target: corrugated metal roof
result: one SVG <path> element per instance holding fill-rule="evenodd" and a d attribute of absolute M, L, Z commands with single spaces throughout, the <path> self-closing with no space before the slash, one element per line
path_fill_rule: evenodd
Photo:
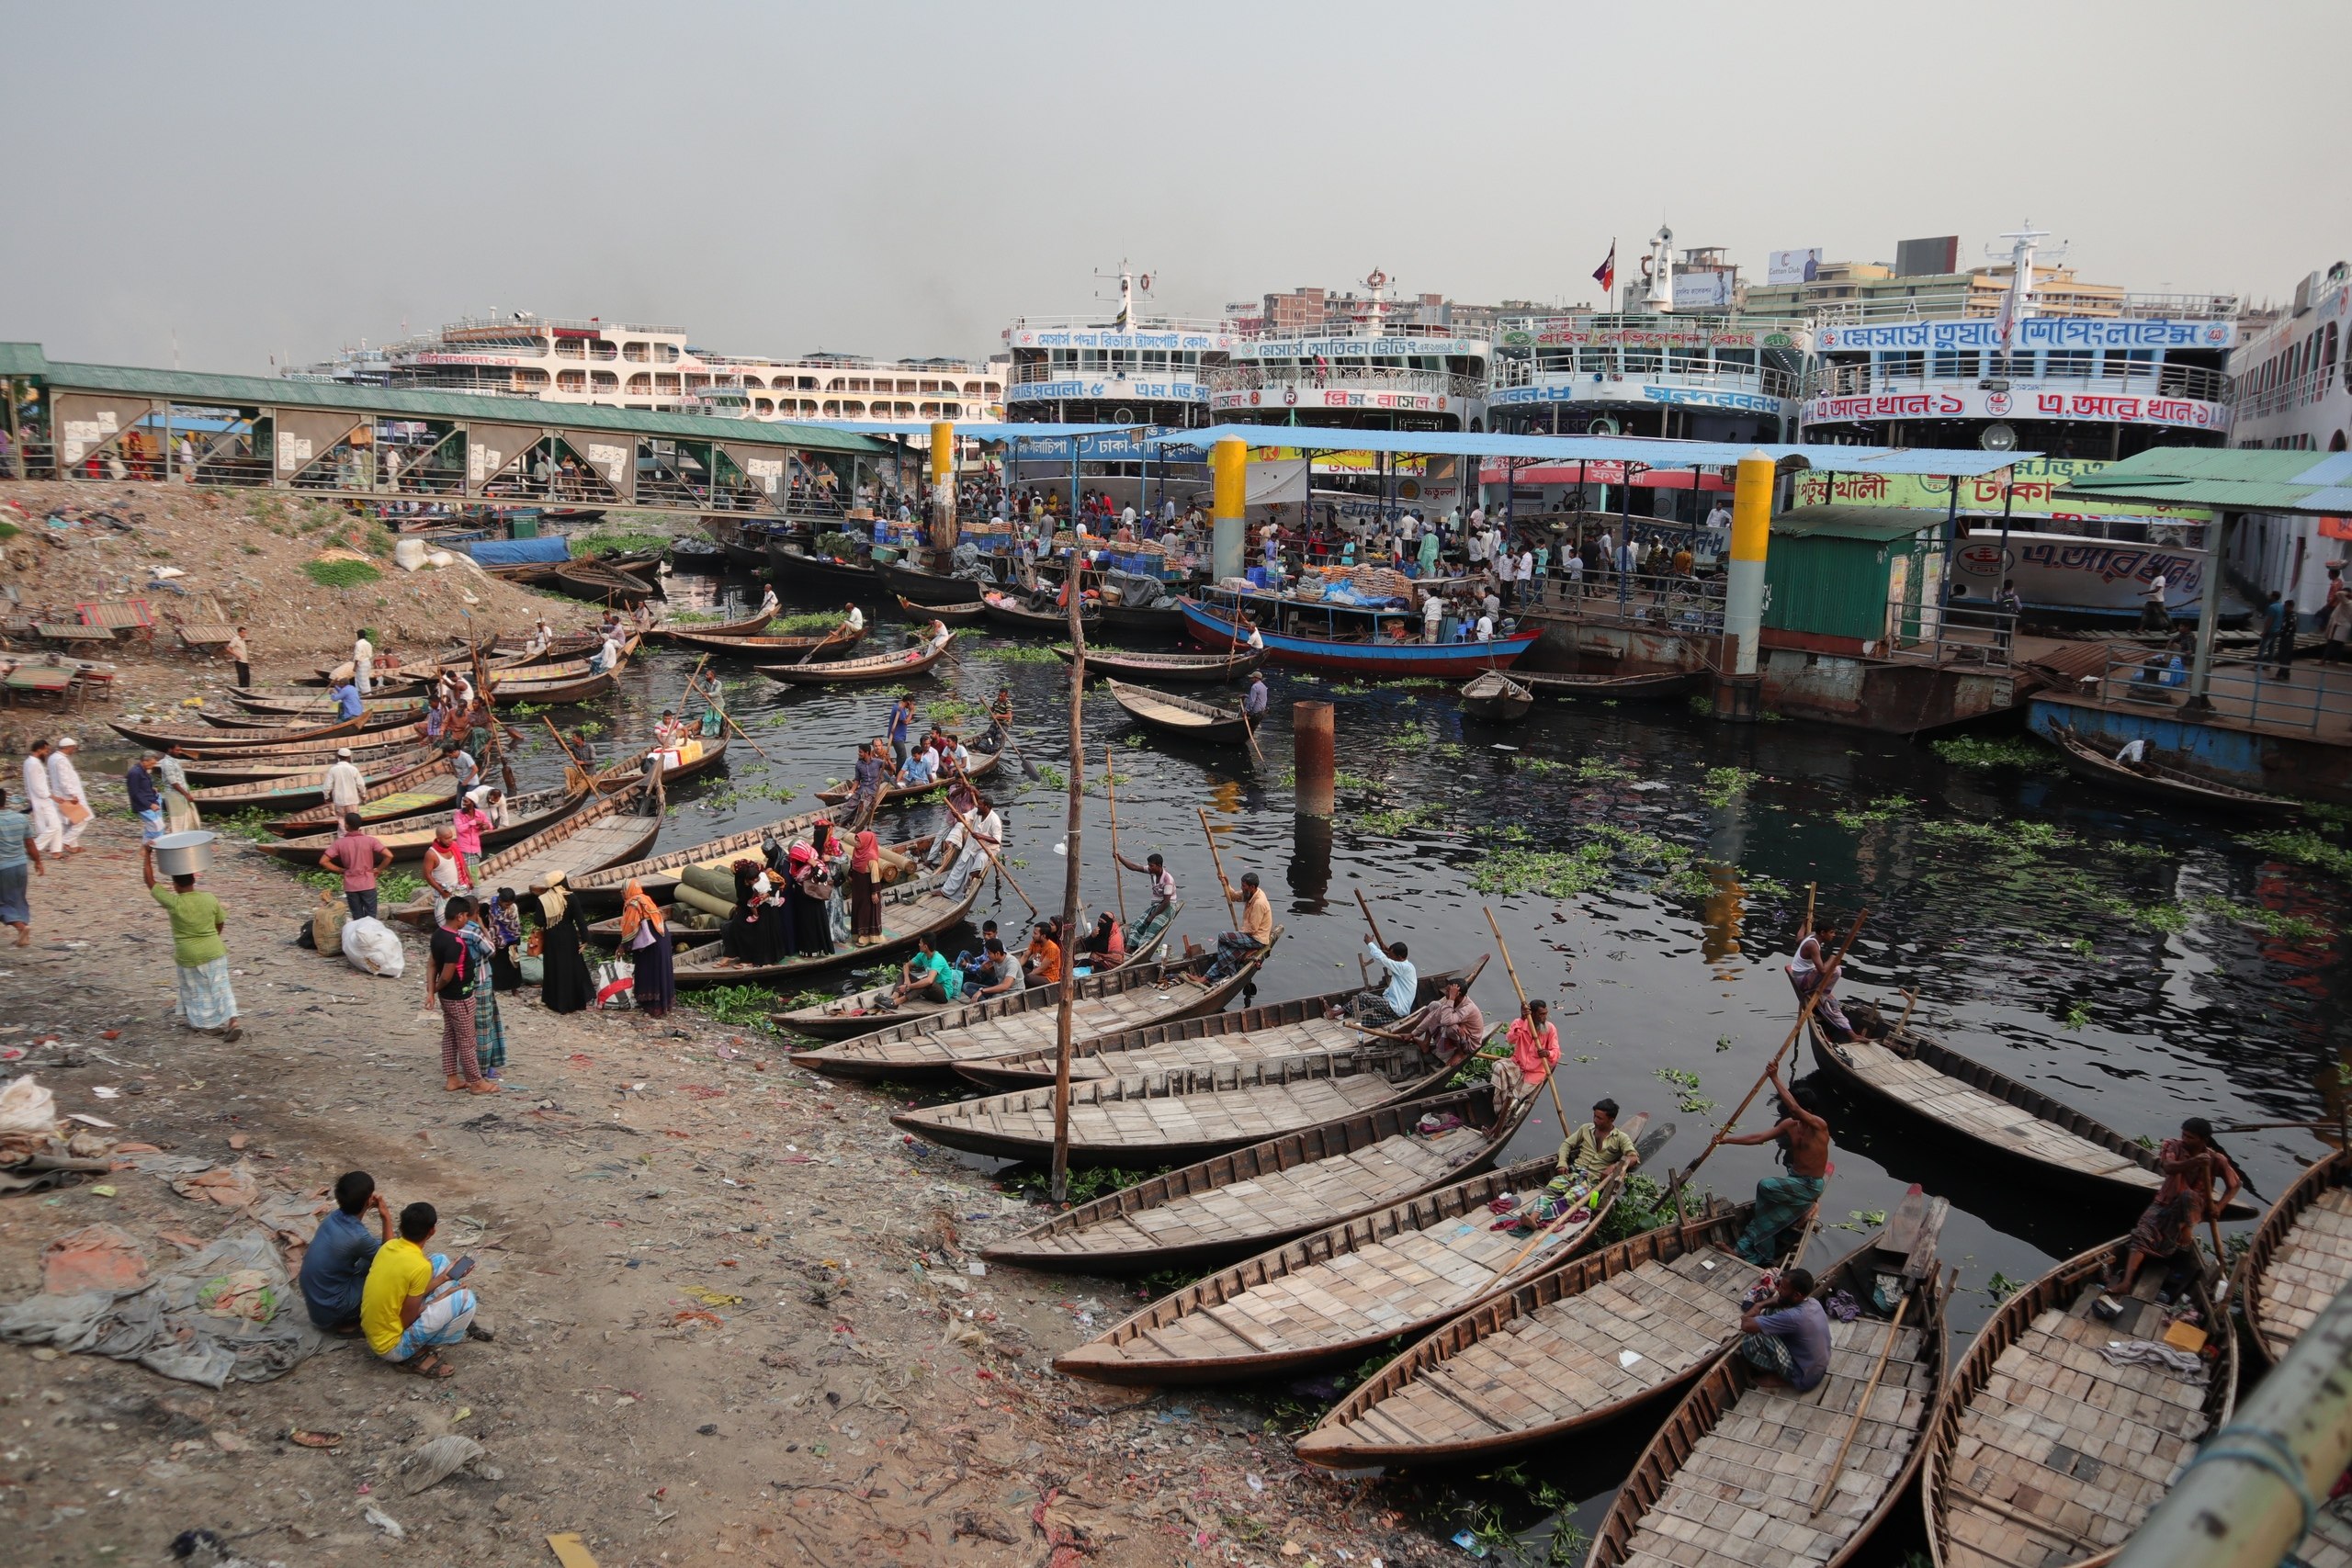
<path fill-rule="evenodd" d="M 2095 474 L 2078 477 L 2053 492 L 2061 499 L 2154 502 L 2222 511 L 2335 515 L 2352 511 L 2351 455 L 2259 449 L 2154 447 L 2109 465 Z"/>
<path fill-rule="evenodd" d="M 1884 543 L 1909 537 L 1924 530 L 1940 528 L 1946 520 L 1944 512 L 1917 508 L 1880 508 L 1842 505 L 1817 505 L 1792 509 L 1771 518 L 1771 533 L 1791 537 L 1841 537 Z"/>
<path fill-rule="evenodd" d="M 1223 424 L 1147 438 L 1148 443 L 1204 449 L 1217 440 L 1230 438 L 1259 446 L 1322 451 L 1349 450 L 1482 457 L 1528 457 L 1567 462 L 1631 463 L 1653 468 L 1729 467 L 1759 451 L 1785 468 L 1804 467 L 1822 471 L 1971 477 L 1991 473 L 2041 454 L 2031 452 L 1990 453 L 1974 449 L 1901 448 L 1834 445 L 1703 442 L 1631 437 L 1527 435 L 1461 432 L 1396 432 L 1306 425 Z"/>
<path fill-rule="evenodd" d="M 613 432 L 616 434 L 865 455 L 886 455 L 889 448 L 872 438 L 822 426 L 654 412 L 414 389 L 369 388 L 334 383 L 48 361 L 39 372 L 54 389 L 152 397 L 195 404 L 269 405 L 370 413 L 391 418 L 462 420 Z"/>
<path fill-rule="evenodd" d="M 45 373 L 47 363 L 42 347 L 39 344 L 0 342 L 0 376 L 37 376 Z"/>

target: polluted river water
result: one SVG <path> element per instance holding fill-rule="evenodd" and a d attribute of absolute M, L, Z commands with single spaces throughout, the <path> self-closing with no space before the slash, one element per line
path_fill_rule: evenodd
<path fill-rule="evenodd" d="M 2335 1117 L 2352 1073 L 2342 884 L 2245 840 L 2255 825 L 2156 810 L 2070 780 L 2035 741 L 2001 736 L 1945 744 L 1785 723 L 1720 725 L 1690 704 L 1547 704 L 1507 727 L 1464 716 L 1449 682 L 1370 685 L 1275 669 L 1261 763 L 1244 745 L 1192 746 L 1141 728 L 1094 683 L 1085 705 L 1086 800 L 1080 883 L 1088 911 L 1117 908 L 1103 769 L 1114 769 L 1121 852 L 1164 854 L 1186 905 L 1176 928 L 1205 945 L 1227 922 L 1197 811 L 1206 810 L 1228 875 L 1257 871 L 1287 932 L 1253 999 L 1267 1001 L 1356 984 L 1366 933 L 1357 893 L 1421 970 L 1474 964 L 1494 947 L 1482 909 L 1492 909 L 1530 995 L 1549 999 L 1564 1042 L 1560 1088 L 1573 1119 L 1603 1095 L 1678 1130 L 1650 1168 L 1687 1166 L 1747 1091 L 1796 1016 L 1785 964 L 1816 883 L 1818 920 L 1841 929 L 1867 910 L 1841 992 L 1900 1011 L 1916 992 L 1915 1027 L 2135 1138 L 2169 1136 L 2188 1114 L 2227 1124 Z M 1833 1172 L 1811 1262 L 1848 1247 L 1915 1182 L 1952 1201 L 1940 1251 L 1961 1272 L 1950 1315 L 1955 1358 L 2008 1286 L 2129 1228 L 2132 1209 L 2064 1199 L 1832 1093 Z M 788 687 L 725 660 L 713 663 L 732 713 L 768 757 L 735 740 L 723 772 L 680 786 L 656 850 L 676 848 L 814 807 L 813 791 L 847 775 L 856 742 L 879 732 L 896 686 Z M 1068 757 L 1066 668 L 1046 645 L 973 627 L 914 693 L 920 715 L 977 737 L 998 686 L 1012 691 L 1017 745 L 1039 776 L 1003 767 L 988 786 L 1008 819 L 1008 866 L 1033 898 L 1059 908 Z M 1498 1548 L 1532 1552 L 1597 1521 L 1665 1406 L 1493 1472 L 1430 1478 L 1444 1506 Z M 695 658 L 648 646 L 613 696 L 580 712 L 612 736 L 641 734 L 662 707 L 680 707 Z M 1338 809 L 1328 822 L 1295 814 L 1289 705 L 1310 698 L 1336 705 Z M 2261 1195 L 2275 1195 L 2324 1145 L 2291 1128 L 2222 1137 Z M 1723 1147 L 1707 1159 L 1695 1186 L 1736 1199 L 1776 1168 L 1770 1148 Z M 1337 1393 L 1329 1380 L 1253 1394 L 1280 1423 L 1310 1422 Z M 1503 1156 L 1524 1160 L 1556 1145 L 1562 1131 L 1546 1094 Z M 1515 1010 L 1509 978 L 1494 962 L 1475 993 L 1491 1025 Z M 997 880 L 973 911 L 1019 931 L 1027 911 Z M 1917 1537 L 1900 1517 L 1872 1560 L 1899 1562 Z M 894 814 L 908 834 L 944 828 L 944 811 L 933 805 Z M 523 754 L 526 779 L 554 765 L 542 726 Z M 673 604 L 714 595 L 715 580 L 675 578 Z M 902 616 L 878 615 L 869 648 L 899 646 Z M 1742 1131 L 1770 1125 L 1769 1092 L 1741 1119 Z"/>

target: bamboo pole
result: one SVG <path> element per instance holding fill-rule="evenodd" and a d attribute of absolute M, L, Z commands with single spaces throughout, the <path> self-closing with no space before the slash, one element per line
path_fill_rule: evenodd
<path fill-rule="evenodd" d="M 1124 901 L 1124 863 L 1119 857 L 1115 807 L 1115 776 L 1114 754 L 1106 745 L 1105 757 L 1105 778 L 1110 822 L 1110 847 L 1114 861 L 1114 886 L 1116 890 L 1120 923 L 1123 933 L 1126 931 L 1128 921 Z"/>
<path fill-rule="evenodd" d="M 972 824 L 956 808 L 952 802 L 943 799 L 943 803 L 966 834 L 967 840 L 978 846 L 992 867 L 1030 909 L 1033 917 L 1040 913 L 1038 907 L 1026 895 L 989 846 L 986 840 L 978 836 Z"/>
<path fill-rule="evenodd" d="M 1808 1517 L 1817 1517 L 1826 1505 L 1837 1485 L 1845 1458 L 1866 1414 L 1868 1401 L 1878 1386 L 1894 1347 L 1913 1293 L 1906 1292 L 1898 1303 L 1876 1363 L 1826 1473 L 1813 1500 Z M 1934 1289 L 1932 1280 L 1924 1288 Z"/>
<path fill-rule="evenodd" d="M 1359 887 L 1353 895 L 1367 921 L 1374 941 L 1385 953 L 1388 945 L 1381 934 L 1376 920 L 1373 916 Z"/>
<path fill-rule="evenodd" d="M 1195 807 L 1212 854 L 1213 865 L 1220 884 L 1220 888 L 1228 910 L 1228 919 L 1234 923 L 1234 929 L 1238 930 L 1238 921 L 1229 884 L 1226 879 L 1216 842 L 1204 809 Z"/>
<path fill-rule="evenodd" d="M 772 763 L 775 761 L 735 721 L 718 698 L 708 691 L 699 691 L 694 678 L 689 676 L 688 690 L 701 695 L 721 716 L 723 723 L 764 760 Z"/>
<path fill-rule="evenodd" d="M 1489 907 L 1482 907 L 1482 910 L 1494 935 L 1520 1004 L 1521 1017 L 1527 1019 L 1530 1030 L 1533 1027 L 1527 996 L 1518 976 L 1507 944 Z M 1565 1107 L 1556 1084 L 1556 1064 L 1547 1068 L 1545 1080 L 1555 1105 L 1564 1141 L 1568 1131 Z"/>
<path fill-rule="evenodd" d="M 1061 938 L 1061 983 L 1057 1011 L 1053 1153 L 1051 1166 L 1051 1197 L 1056 1203 L 1067 1201 L 1072 1021 L 1076 987 L 1073 945 L 1080 902 L 1084 753 L 1082 740 L 1085 647 L 1081 616 L 1082 594 L 1075 580 L 1076 558 L 1073 554 L 1073 577 L 1067 584 L 1068 620 L 1073 651 L 1068 718 L 1070 773 L 1068 784 L 1068 812 L 1065 842 L 1066 869 Z"/>

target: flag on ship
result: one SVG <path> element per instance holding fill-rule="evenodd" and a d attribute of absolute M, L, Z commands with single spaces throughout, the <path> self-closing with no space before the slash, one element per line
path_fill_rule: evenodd
<path fill-rule="evenodd" d="M 1613 239 L 1604 262 L 1591 275 L 1604 292 L 1613 289 L 1615 278 L 1615 254 L 1616 243 Z"/>

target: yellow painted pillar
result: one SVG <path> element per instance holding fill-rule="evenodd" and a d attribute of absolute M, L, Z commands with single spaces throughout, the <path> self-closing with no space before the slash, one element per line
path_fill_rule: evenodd
<path fill-rule="evenodd" d="M 1243 574 L 1247 547 L 1246 525 L 1246 496 L 1247 446 L 1238 438 L 1226 438 L 1214 443 L 1210 457 L 1213 482 L 1211 516 L 1213 532 L 1213 571 L 1216 581 Z"/>
<path fill-rule="evenodd" d="M 1771 459 L 1758 450 L 1740 459 L 1736 468 L 1724 628 L 1725 638 L 1732 644 L 1728 673 L 1744 676 L 1757 674 L 1772 492 L 1777 472 Z"/>
<path fill-rule="evenodd" d="M 956 438 L 953 422 L 934 422 L 930 428 L 930 471 L 933 513 L 933 544 L 941 550 L 952 550 L 957 541 L 956 495 L 954 470 Z"/>

